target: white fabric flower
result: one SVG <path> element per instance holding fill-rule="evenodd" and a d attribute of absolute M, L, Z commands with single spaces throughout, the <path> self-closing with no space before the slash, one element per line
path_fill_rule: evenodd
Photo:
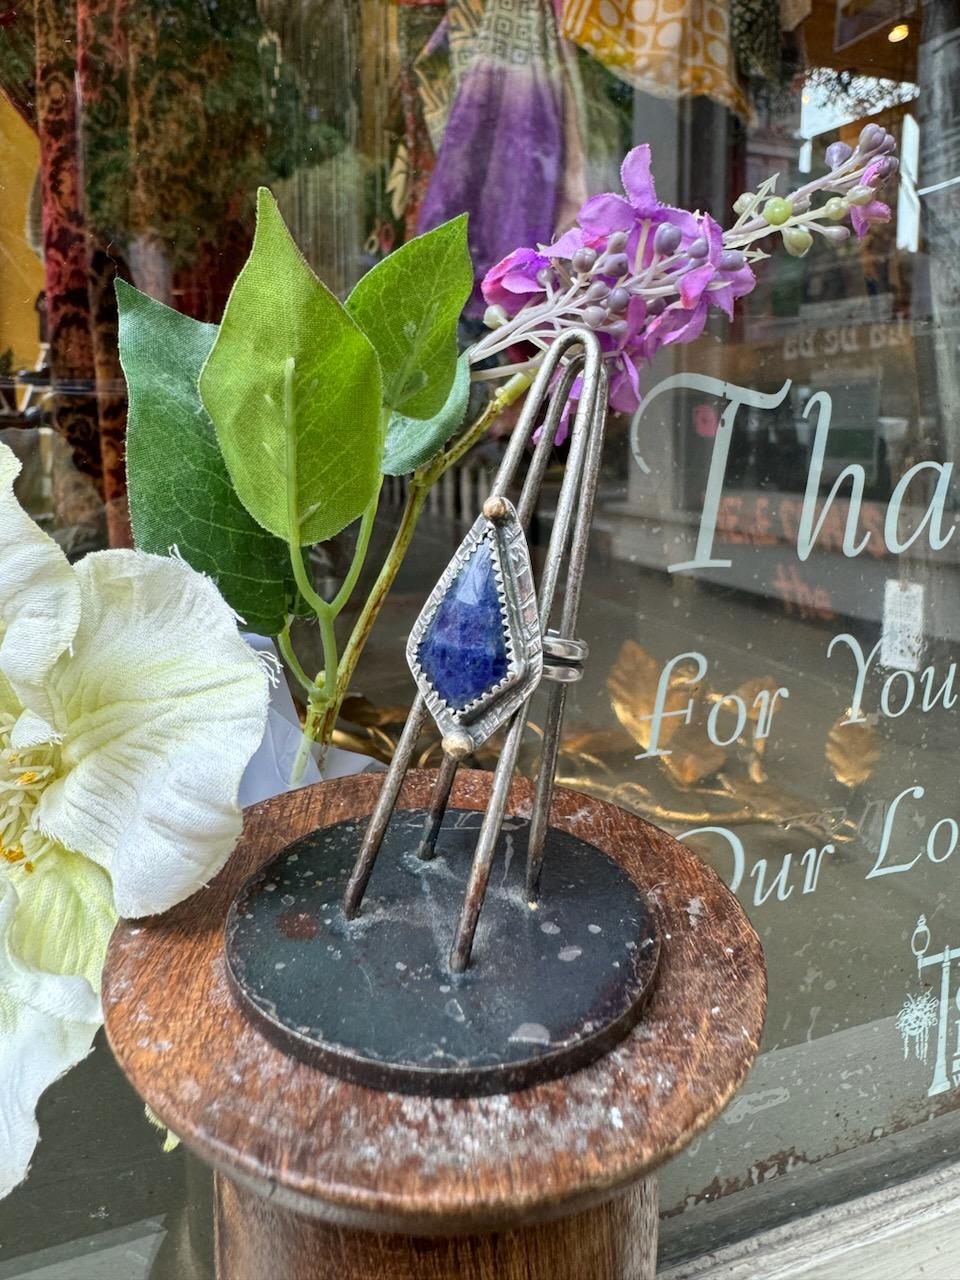
<path fill-rule="evenodd" d="M 222 866 L 239 836 L 242 818 L 237 799 L 242 773 L 264 734 L 269 690 L 263 666 L 238 633 L 235 618 L 213 583 L 179 560 L 122 550 L 93 553 L 74 567 L 20 507 L 12 491 L 20 462 L 0 445 L 0 1197 L 24 1178 L 37 1138 L 35 1106 L 45 1088 L 88 1053 L 101 1020 L 99 983 L 107 943 L 117 917 L 160 913 L 207 882 Z"/>

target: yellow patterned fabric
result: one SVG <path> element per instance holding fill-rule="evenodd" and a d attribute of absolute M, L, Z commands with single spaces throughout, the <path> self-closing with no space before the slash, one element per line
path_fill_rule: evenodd
<path fill-rule="evenodd" d="M 731 44 L 728 0 L 566 0 L 561 19 L 561 34 L 587 51 L 633 87 L 656 96 L 674 98 L 705 95 L 745 117 L 749 113 L 746 98 L 738 83 Z"/>

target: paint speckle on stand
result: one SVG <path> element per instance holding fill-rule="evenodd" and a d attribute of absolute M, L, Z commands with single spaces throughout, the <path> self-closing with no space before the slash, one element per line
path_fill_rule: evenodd
<path fill-rule="evenodd" d="M 513 1042 L 530 1043 L 548 1045 L 551 1038 L 548 1029 L 540 1023 L 523 1023 L 514 1030 L 509 1038 Z"/>

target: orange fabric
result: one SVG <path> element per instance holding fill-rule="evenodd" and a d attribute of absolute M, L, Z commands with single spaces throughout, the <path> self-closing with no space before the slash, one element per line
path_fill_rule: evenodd
<path fill-rule="evenodd" d="M 675 98 L 705 95 L 746 117 L 748 111 L 747 100 L 737 80 L 730 36 L 729 7 L 725 0 L 568 0 L 562 13 L 561 34 L 579 45 L 633 87 L 659 97 Z"/>

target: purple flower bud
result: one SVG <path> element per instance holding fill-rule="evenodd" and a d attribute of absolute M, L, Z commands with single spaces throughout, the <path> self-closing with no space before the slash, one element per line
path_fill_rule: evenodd
<path fill-rule="evenodd" d="M 648 315 L 655 316 L 662 314 L 666 307 L 666 300 L 662 297 L 657 297 L 649 302 L 647 309 Z"/>
<path fill-rule="evenodd" d="M 585 296 L 586 303 L 605 303 L 610 293 L 610 287 L 600 280 L 597 280 L 592 283 L 587 290 Z"/>
<path fill-rule="evenodd" d="M 621 313 L 626 310 L 630 300 L 630 294 L 628 290 L 619 286 L 614 288 L 611 292 L 607 302 L 608 309 L 614 313 Z"/>
<path fill-rule="evenodd" d="M 597 258 L 597 253 L 594 249 L 584 246 L 577 250 L 572 257 L 572 265 L 576 271 L 584 273 L 589 272 L 595 263 Z"/>
<path fill-rule="evenodd" d="M 831 170 L 835 170 L 845 163 L 853 153 L 853 149 L 847 144 L 841 141 L 836 141 L 827 148 L 825 155 L 826 163 Z"/>
<path fill-rule="evenodd" d="M 884 141 L 885 131 L 879 126 L 875 124 L 869 124 L 864 127 L 859 136 L 859 148 L 864 152 L 871 152 L 878 149 Z"/>
<path fill-rule="evenodd" d="M 851 232 L 849 227 L 843 226 L 833 226 L 829 227 L 821 228 L 821 232 L 831 243 L 838 244 L 845 242 L 850 236 Z"/>
<path fill-rule="evenodd" d="M 601 268 L 604 274 L 616 277 L 626 274 L 628 267 L 628 260 L 626 254 L 622 253 L 615 253 L 606 255 Z"/>
<path fill-rule="evenodd" d="M 622 231 L 615 231 L 608 237 L 607 246 L 607 253 L 621 253 L 625 248 L 628 241 L 628 236 L 626 232 Z"/>
<path fill-rule="evenodd" d="M 607 318 L 607 313 L 602 307 L 596 306 L 589 306 L 585 308 L 583 315 L 586 323 L 589 327 L 596 329 L 603 325 Z"/>
<path fill-rule="evenodd" d="M 536 278 L 538 282 L 545 287 L 553 281 L 553 272 L 552 268 L 548 266 L 540 269 L 537 273 Z"/>
<path fill-rule="evenodd" d="M 733 272 L 741 270 L 745 264 L 745 259 L 743 253 L 737 250 L 726 250 L 721 253 L 719 260 L 719 270 L 726 272 Z"/>
<path fill-rule="evenodd" d="M 628 335 L 629 329 L 629 323 L 625 320 L 621 319 L 615 321 L 608 326 L 608 332 L 619 341 Z"/>
<path fill-rule="evenodd" d="M 707 255 L 709 247 L 705 237 L 701 236 L 691 242 L 687 247 L 686 251 L 691 258 L 698 259 L 705 257 Z"/>
<path fill-rule="evenodd" d="M 882 154 L 889 155 L 895 151 L 897 145 L 895 137 L 892 134 L 886 133 L 880 148 Z"/>
<path fill-rule="evenodd" d="M 875 162 L 875 169 L 872 186 L 890 176 L 894 169 L 892 158 L 888 155 L 882 155 L 880 159 Z"/>
<path fill-rule="evenodd" d="M 676 252 L 680 245 L 682 237 L 679 228 L 669 223 L 662 223 L 656 230 L 654 238 L 654 251 L 661 256 L 669 256 Z"/>

